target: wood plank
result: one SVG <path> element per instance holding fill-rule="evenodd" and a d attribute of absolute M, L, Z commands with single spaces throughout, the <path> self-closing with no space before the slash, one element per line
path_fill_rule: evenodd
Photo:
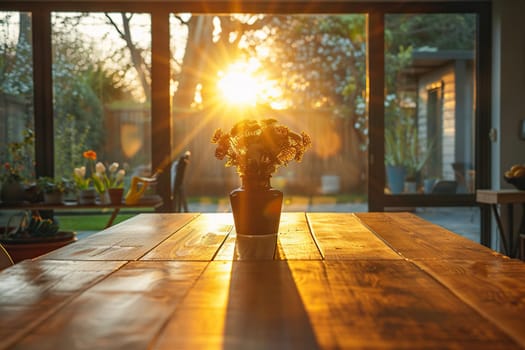
<path fill-rule="evenodd" d="M 525 348 L 525 297 L 525 264 L 519 260 L 501 259 L 493 259 L 488 261 L 445 260 L 447 261 L 426 260 L 416 262 L 421 268 L 450 289 L 464 301 L 493 323 L 500 326 L 502 330 L 511 336 Z"/>
<path fill-rule="evenodd" d="M 282 213 L 278 239 L 278 243 L 276 255 L 276 260 L 301 259 L 316 260 L 323 259 L 314 241 L 307 223 L 305 213 Z"/>
<path fill-rule="evenodd" d="M 81 292 L 116 270 L 123 265 L 123 262 L 73 261 L 33 261 L 27 260 L 2 271 L 0 275 L 0 348 L 6 348 L 12 345 L 18 338 L 31 331 L 34 327 L 53 314 Z"/>
<path fill-rule="evenodd" d="M 362 260 L 288 261 L 290 269 L 320 346 L 327 349 L 359 348 L 378 349 L 384 348 L 393 349 L 517 349 L 521 347 L 492 323 L 488 321 L 434 279 L 406 260 Z"/>
<path fill-rule="evenodd" d="M 111 276 L 85 292 L 62 309 L 60 313 L 48 320 L 30 333 L 17 345 L 19 348 L 44 350 L 51 349 L 146 349 L 206 266 L 205 262 L 140 262 L 130 263 Z"/>
<path fill-rule="evenodd" d="M 200 214 L 182 214 L 140 214 L 98 233 L 64 247 L 42 257 L 40 259 L 81 260 L 137 260 L 157 245 Z"/>
<path fill-rule="evenodd" d="M 269 260 L 265 261 L 238 261 L 232 262 L 212 261 L 201 277 L 189 293 L 161 334 L 158 341 L 152 348 L 157 349 L 308 349 L 317 348 L 317 344 L 302 302 L 297 291 L 295 283 L 286 262 Z"/>
<path fill-rule="evenodd" d="M 214 213 L 210 213 L 198 217 L 183 227 L 144 256 L 141 260 L 202 260 L 207 261 L 212 260 L 225 239 L 233 228 L 227 214 Z"/>
<path fill-rule="evenodd" d="M 510 189 L 506 190 L 476 190 L 476 201 L 480 203 L 491 204 L 497 204 L 520 203 L 525 203 L 525 191 L 522 191 L 514 189 Z"/>
<path fill-rule="evenodd" d="M 380 239 L 360 222 L 354 214 L 328 213 L 307 213 L 307 218 L 314 237 L 324 258 L 340 260 L 347 259 L 399 259 L 402 258 L 393 251 Z"/>
<path fill-rule="evenodd" d="M 310 233 L 304 213 L 295 213 L 283 212 L 281 215 L 281 220 L 279 228 L 276 251 L 274 257 L 275 260 L 299 259 L 321 259 L 320 253 Z M 236 251 L 237 248 L 236 233 L 234 228 L 214 259 L 219 260 L 237 261 L 242 259 Z M 233 224 L 233 217 L 230 222 Z"/>
<path fill-rule="evenodd" d="M 475 260 L 479 260 L 492 259 L 496 257 L 502 258 L 501 254 L 439 226 L 420 218 L 413 214 L 409 213 L 356 213 L 355 215 L 368 227 L 392 247 L 396 251 L 403 256 L 410 259 L 454 259 L 462 257 L 466 259 Z"/>

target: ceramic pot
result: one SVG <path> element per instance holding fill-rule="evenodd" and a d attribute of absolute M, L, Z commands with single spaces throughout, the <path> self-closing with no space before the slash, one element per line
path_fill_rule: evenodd
<path fill-rule="evenodd" d="M 122 188 L 111 188 L 108 190 L 111 204 L 120 204 L 122 203 L 123 193 L 124 189 Z"/>
<path fill-rule="evenodd" d="M 41 237 L 18 239 L 0 239 L 1 244 L 9 254 L 14 263 L 16 263 L 26 259 L 32 259 L 74 242 L 77 240 L 76 236 L 73 232 L 65 231 L 63 232 L 58 232 L 55 236 L 49 237 Z M 3 229 L 1 231 L 3 234 Z"/>
<path fill-rule="evenodd" d="M 386 168 L 387 175 L 388 185 L 392 194 L 397 194 L 402 193 L 404 189 L 404 185 L 406 174 L 406 168 L 403 166 L 395 166 L 387 165 Z"/>
<path fill-rule="evenodd" d="M 59 204 L 63 203 L 64 199 L 64 194 L 65 193 L 56 191 L 54 192 L 48 192 L 50 193 L 45 192 L 43 196 L 44 200 L 45 203 L 52 204 Z"/>
<path fill-rule="evenodd" d="M 96 193 L 95 189 L 91 188 L 89 189 L 84 189 L 79 191 L 78 196 L 78 204 L 83 205 L 88 205 L 95 204 L 96 197 Z"/>
<path fill-rule="evenodd" d="M 234 252 L 234 260 L 254 260 L 265 259 L 269 260 L 273 259 L 276 247 L 283 199 L 283 193 L 280 191 L 271 187 L 269 179 L 248 179 L 242 178 L 242 186 L 234 190 L 230 193 L 230 201 L 237 235 Z"/>
<path fill-rule="evenodd" d="M 2 184 L 1 193 L 1 198 L 2 202 L 7 203 L 15 203 L 22 202 L 24 199 L 25 189 L 23 184 L 18 181 L 11 179 L 6 179 Z"/>
<path fill-rule="evenodd" d="M 97 198 L 98 196 L 98 204 L 105 205 L 110 204 L 111 202 L 109 192 L 108 190 L 107 190 L 103 192 L 99 192 Z"/>

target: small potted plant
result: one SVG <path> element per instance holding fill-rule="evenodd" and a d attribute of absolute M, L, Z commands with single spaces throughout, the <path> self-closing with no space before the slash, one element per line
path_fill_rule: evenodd
<path fill-rule="evenodd" d="M 292 131 L 287 127 L 278 123 L 276 119 L 267 119 L 263 120 L 244 120 L 236 123 L 228 133 L 217 128 L 210 142 L 217 144 L 215 155 L 220 160 L 227 159 L 225 166 L 235 166 L 242 183 L 241 187 L 232 191 L 229 195 L 236 229 L 238 235 L 277 235 L 278 231 L 283 196 L 282 192 L 271 187 L 270 182 L 271 177 L 278 167 L 287 165 L 291 161 L 301 161 L 306 150 L 311 144 L 310 138 L 305 132 L 297 133 Z"/>
<path fill-rule="evenodd" d="M 13 261 L 16 263 L 25 259 L 31 259 L 71 243 L 77 240 L 75 233 L 70 231 L 60 231 L 58 223 L 54 219 L 44 218 L 36 214 L 31 215 L 29 211 L 20 211 L 10 216 L 5 227 L 0 230 L 0 242 L 9 254 Z"/>
<path fill-rule="evenodd" d="M 31 155 L 31 150 L 34 144 L 34 132 L 30 129 L 24 129 L 22 141 L 12 142 L 7 145 L 6 149 L 1 151 L 0 156 L 2 167 L 0 171 L 1 190 L 0 195 L 2 202 L 9 203 L 23 202 L 26 198 L 26 185 L 32 174 L 33 168 L 33 161 Z"/>
<path fill-rule="evenodd" d="M 38 191 L 43 194 L 44 202 L 50 204 L 58 204 L 63 203 L 64 199 L 64 195 L 70 190 L 69 182 L 65 179 L 55 179 L 51 177 L 41 177 L 37 179 L 37 185 Z"/>
<path fill-rule="evenodd" d="M 104 186 L 106 187 L 109 194 L 110 200 L 112 204 L 120 204 L 122 201 L 124 188 L 123 187 L 124 181 L 124 177 L 126 173 L 124 169 L 119 169 L 119 163 L 114 162 L 108 167 L 108 171 L 106 173 L 106 168 L 103 164 L 99 162 L 96 167 L 97 171 L 96 176 L 102 181 Z"/>

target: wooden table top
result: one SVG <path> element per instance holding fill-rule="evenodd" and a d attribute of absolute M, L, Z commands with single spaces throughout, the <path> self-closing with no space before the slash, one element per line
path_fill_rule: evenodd
<path fill-rule="evenodd" d="M 408 213 L 283 213 L 275 256 L 271 259 L 252 259 L 239 255 L 231 214 L 155 214 L 139 215 L 33 261 L 25 261 L 0 272 L 0 348 L 35 349 L 330 349 L 338 348 L 485 349 L 525 349 L 525 265 Z"/>
<path fill-rule="evenodd" d="M 498 204 L 521 203 L 525 203 L 525 191 L 514 189 L 505 189 L 501 190 L 476 190 L 476 201 L 480 203 L 491 204 Z"/>

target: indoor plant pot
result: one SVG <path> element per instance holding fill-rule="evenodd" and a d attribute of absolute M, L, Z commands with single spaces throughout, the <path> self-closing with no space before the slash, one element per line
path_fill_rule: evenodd
<path fill-rule="evenodd" d="M 1 191 L 1 198 L 2 202 L 7 203 L 14 203 L 23 202 L 25 193 L 25 188 L 23 184 L 19 181 L 11 178 L 7 178 L 2 184 Z"/>
<path fill-rule="evenodd" d="M 280 191 L 271 187 L 269 178 L 261 181 L 256 181 L 243 179 L 241 187 L 234 190 L 230 193 L 230 201 L 237 235 L 234 252 L 236 260 L 266 259 L 270 260 L 273 259 L 277 242 L 283 198 L 283 193 Z"/>
<path fill-rule="evenodd" d="M 77 200 L 78 200 L 78 204 L 83 205 L 88 205 L 95 204 L 96 196 L 96 192 L 94 188 L 90 188 L 86 189 L 83 189 L 79 190 Z"/>
<path fill-rule="evenodd" d="M 109 188 L 108 191 L 110 199 L 111 204 L 121 204 L 122 202 L 124 189 L 122 188 Z"/>
<path fill-rule="evenodd" d="M 46 237 L 36 237 L 0 239 L 0 244 L 6 249 L 14 263 L 16 263 L 26 259 L 32 259 L 69 244 L 77 240 L 75 233 L 67 231 L 59 231 L 54 236 Z M 2 227 L 2 233 L 5 231 Z"/>
<path fill-rule="evenodd" d="M 235 124 L 229 132 L 224 132 L 218 128 L 212 138 L 212 143 L 217 143 L 217 148 L 215 154 L 218 159 L 228 158 L 226 166 L 235 166 L 242 182 L 241 187 L 232 191 L 229 196 L 237 235 L 236 252 L 246 258 L 245 253 L 258 252 L 257 246 L 261 244 L 268 247 L 263 249 L 266 255 L 260 256 L 256 254 L 253 258 L 272 258 L 276 246 L 283 198 L 282 192 L 270 186 L 270 178 L 279 166 L 288 164 L 292 160 L 300 161 L 305 151 L 311 144 L 309 136 L 303 132 L 301 134 L 291 131 L 285 126 L 279 124 L 273 119 L 264 120 L 244 120 Z"/>
<path fill-rule="evenodd" d="M 5 227 L 0 229 L 0 243 L 9 254 L 14 263 L 27 259 L 31 259 L 47 253 L 77 240 L 74 232 L 59 231 L 59 227 L 57 222 L 51 219 L 45 219 L 38 215 L 31 214 L 31 211 L 21 211 L 10 216 Z"/>

